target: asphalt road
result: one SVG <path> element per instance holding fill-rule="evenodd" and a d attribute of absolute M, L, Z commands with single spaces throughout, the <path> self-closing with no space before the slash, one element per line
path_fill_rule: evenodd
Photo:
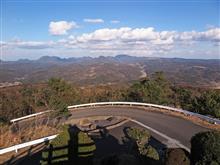
<path fill-rule="evenodd" d="M 171 115 L 148 111 L 133 107 L 93 107 L 95 108 L 73 109 L 71 110 L 72 116 L 71 118 L 79 118 L 93 116 L 122 116 L 129 117 L 138 121 L 172 138 L 177 140 L 182 144 L 189 148 L 190 148 L 190 140 L 192 136 L 199 132 L 203 131 L 207 131 L 208 129 L 195 124 L 190 121 L 174 116 Z"/>
<path fill-rule="evenodd" d="M 110 107 L 98 107 L 74 109 L 70 110 L 72 115 L 69 119 L 78 118 L 82 118 L 94 116 L 121 116 L 128 117 L 140 122 L 149 127 L 165 135 L 178 141 L 182 144 L 188 148 L 190 148 L 190 140 L 192 136 L 199 132 L 203 131 L 207 131 L 208 129 L 195 124 L 187 120 L 174 116 L 157 112 L 148 111 L 143 109 L 132 107 L 121 107 L 114 106 Z M 47 122 L 45 114 L 38 118 L 19 121 L 17 124 L 21 129 L 27 127 L 31 127 L 34 123 L 38 122 L 44 125 L 46 121 Z M 21 164 L 33 164 L 38 164 L 41 156 L 41 152 L 33 154 L 35 155 L 25 157 Z M 129 126 L 129 124 L 127 123 L 119 128 L 113 129 L 112 135 L 116 135 L 116 139 L 118 139 L 122 133 L 123 128 Z M 167 145 L 164 138 L 155 133 L 150 131 L 153 137 L 159 142 L 163 144 Z M 130 122 L 130 126 L 131 125 L 135 125 L 135 123 Z M 101 146 L 103 145 L 98 145 Z"/>

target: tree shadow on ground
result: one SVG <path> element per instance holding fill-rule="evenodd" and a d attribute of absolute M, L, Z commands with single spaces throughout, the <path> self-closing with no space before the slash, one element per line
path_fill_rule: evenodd
<path fill-rule="evenodd" d="M 78 135 L 80 131 L 78 127 L 74 125 L 68 127 L 68 134 L 70 137 L 67 143 L 64 145 L 59 146 L 47 145 L 49 147 L 44 148 L 43 152 L 47 152 L 48 153 L 46 157 L 41 158 L 42 151 L 32 153 L 33 149 L 30 149 L 27 156 L 19 159 L 13 158 L 4 164 L 13 164 L 13 165 L 17 164 L 32 165 L 39 164 L 40 158 L 43 164 L 49 164 L 47 165 L 54 164 L 72 164 L 76 165 L 87 164 L 92 164 L 98 160 L 100 165 L 104 162 L 105 165 L 108 161 L 112 161 L 112 165 L 117 164 L 122 161 L 119 159 L 122 158 L 130 160 L 131 158 L 135 160 L 135 164 L 141 164 L 139 165 L 146 164 L 159 164 L 161 163 L 150 158 L 143 157 L 139 152 L 137 144 L 128 136 L 126 129 L 131 127 L 124 127 L 123 131 L 124 137 L 120 143 L 119 139 L 111 135 L 108 130 L 104 127 L 99 127 L 99 132 L 91 133 L 90 136 L 94 142 L 90 143 L 79 144 Z M 149 142 L 153 147 L 157 149 L 157 151 L 161 151 L 167 147 L 152 136 Z M 79 151 L 79 147 L 89 147 L 95 144 L 97 149 L 93 151 Z M 55 153 L 64 150 L 67 151 L 60 155 Z M 126 165 L 133 164 L 131 159 L 131 163 L 127 162 Z M 57 159 L 60 162 L 56 162 Z M 102 162 L 99 160 L 105 160 Z"/>
<path fill-rule="evenodd" d="M 68 164 L 73 164 L 75 165 L 80 164 L 78 165 L 85 164 L 92 164 L 93 156 L 93 151 L 84 151 L 82 148 L 79 152 L 79 147 L 85 148 L 94 145 L 94 142 L 78 144 L 78 140 L 79 142 L 78 135 L 80 131 L 78 127 L 76 126 L 69 126 L 68 129 L 68 134 L 70 138 L 69 138 L 68 142 L 64 145 L 55 146 L 50 143 L 50 144 L 46 143 L 46 147 L 38 151 L 33 153 L 33 147 L 30 148 L 25 156 L 21 158 L 19 156 L 23 155 L 25 151 L 18 154 L 20 155 L 16 155 L 16 157 L 13 156 L 12 158 L 2 164 L 9 165 L 14 165 L 18 164 L 24 165 L 47 164 L 47 165 L 54 164 L 52 165 L 61 164 L 63 165 Z M 46 157 L 42 157 L 43 153 L 45 153 Z M 38 146 L 34 146 L 35 148 Z"/>
<path fill-rule="evenodd" d="M 110 154 L 115 153 L 119 154 L 127 152 L 126 151 L 126 147 L 122 144 L 119 143 L 118 139 L 111 135 L 105 127 L 99 127 L 99 132 L 93 133 L 90 135 L 94 142 L 95 142 L 96 146 L 95 157 L 98 158 L 103 157 Z"/>
<path fill-rule="evenodd" d="M 61 164 L 72 164 L 74 163 L 75 165 L 82 164 L 91 164 L 93 159 L 93 151 L 89 151 L 85 149 L 94 145 L 94 142 L 90 142 L 88 143 L 84 141 L 80 145 L 79 140 L 79 136 L 80 130 L 77 126 L 73 125 L 75 126 L 69 126 L 68 131 L 70 137 L 68 141 L 68 144 L 63 146 L 58 146 L 54 147 L 51 143 L 49 146 L 45 151 L 43 151 L 48 153 L 46 158 L 43 157 L 41 161 L 42 164 L 49 164 L 47 165 L 54 164 L 52 165 Z M 79 148 L 85 148 L 80 150 Z M 63 153 L 59 151 L 64 151 Z"/>

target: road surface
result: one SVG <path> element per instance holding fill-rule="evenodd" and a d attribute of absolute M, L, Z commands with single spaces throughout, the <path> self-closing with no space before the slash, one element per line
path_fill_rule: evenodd
<path fill-rule="evenodd" d="M 79 118 L 93 116 L 123 116 L 131 118 L 136 120 L 162 133 L 172 138 L 177 140 L 184 145 L 189 148 L 190 148 L 190 140 L 192 136 L 199 132 L 203 131 L 207 131 L 208 129 L 195 124 L 188 120 L 183 119 L 178 117 L 166 114 L 144 110 L 139 108 L 131 107 L 94 107 L 92 108 L 91 108 L 70 109 L 72 114 L 71 118 Z"/>

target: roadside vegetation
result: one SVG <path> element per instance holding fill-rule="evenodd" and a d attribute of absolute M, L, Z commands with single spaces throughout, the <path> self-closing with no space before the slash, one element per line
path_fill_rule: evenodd
<path fill-rule="evenodd" d="M 92 102 L 111 101 L 132 101 L 152 103 L 171 106 L 185 109 L 194 112 L 215 117 L 220 118 L 220 90 L 191 88 L 176 86 L 172 84 L 167 80 L 162 72 L 157 72 L 149 77 L 133 83 L 130 85 L 109 85 L 89 86 L 83 87 L 75 86 L 59 78 L 50 78 L 46 84 L 34 85 L 35 84 L 16 87 L 6 88 L 1 89 L 0 94 L 0 123 L 4 124 L 8 122 L 12 119 L 33 113 L 45 110 L 54 110 L 53 116 L 68 116 L 67 106 L 77 104 Z"/>

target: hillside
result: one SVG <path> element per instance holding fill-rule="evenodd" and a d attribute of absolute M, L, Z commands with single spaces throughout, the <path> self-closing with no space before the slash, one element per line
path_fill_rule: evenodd
<path fill-rule="evenodd" d="M 86 85 L 98 84 L 117 83 L 126 83 L 134 81 L 158 71 L 163 71 L 168 79 L 173 83 L 188 86 L 206 86 L 219 87 L 220 81 L 220 60 L 207 60 L 191 59 L 169 58 L 160 58 L 138 57 L 123 55 L 119 55 L 114 57 L 107 57 L 101 56 L 97 58 L 86 57 L 76 58 L 70 58 L 64 59 L 57 57 L 44 56 L 37 60 L 30 60 L 24 59 L 16 61 L 2 61 L 0 67 L 0 83 L 8 82 L 12 83 L 17 81 L 24 83 L 38 83 L 47 81 L 50 77 L 60 77 L 75 84 Z"/>

